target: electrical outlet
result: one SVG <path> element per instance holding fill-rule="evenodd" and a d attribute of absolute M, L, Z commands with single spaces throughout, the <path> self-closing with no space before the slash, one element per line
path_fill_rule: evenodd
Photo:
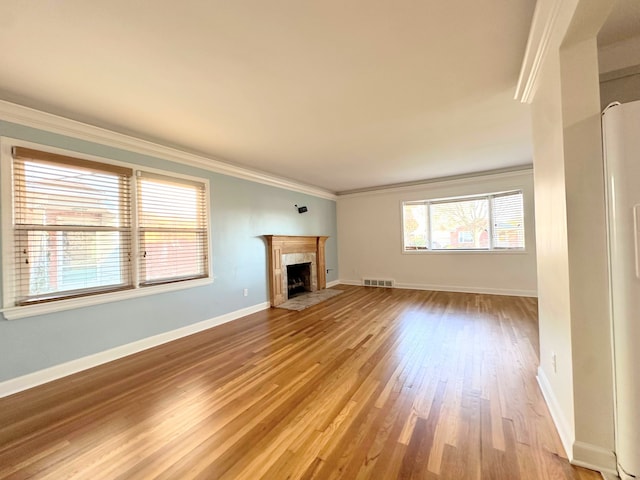
<path fill-rule="evenodd" d="M 248 296 L 248 290 L 246 287 L 243 291 L 243 296 L 246 297 Z"/>
<path fill-rule="evenodd" d="M 554 374 L 555 373 L 557 373 L 557 357 L 555 353 L 552 353 L 551 357 L 551 361 Z"/>

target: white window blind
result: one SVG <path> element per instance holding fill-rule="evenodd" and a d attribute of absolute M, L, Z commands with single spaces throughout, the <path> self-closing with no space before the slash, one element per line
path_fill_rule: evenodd
<path fill-rule="evenodd" d="M 125 289 L 133 287 L 130 262 L 132 246 L 129 185 L 132 169 L 20 147 L 13 147 L 13 188 L 15 305 L 23 305 Z"/>
<path fill-rule="evenodd" d="M 206 191 L 203 183 L 144 172 L 140 172 L 137 178 L 138 216 L 138 239 L 140 251 L 139 264 L 139 286 L 145 286 L 206 277 L 208 274 L 207 239 Z"/>
<path fill-rule="evenodd" d="M 492 198 L 493 222 L 493 244 L 495 249 L 519 249 L 524 248 L 524 225 L 523 202 L 523 196 L 521 192 L 496 195 Z"/>

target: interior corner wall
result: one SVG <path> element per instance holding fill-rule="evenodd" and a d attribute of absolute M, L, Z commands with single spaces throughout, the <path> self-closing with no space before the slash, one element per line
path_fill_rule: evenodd
<path fill-rule="evenodd" d="M 361 284 L 362 278 L 389 279 L 395 280 L 396 287 L 432 290 L 536 296 L 536 262 L 533 183 L 531 169 L 505 176 L 487 175 L 459 180 L 437 182 L 396 189 L 384 189 L 338 197 L 337 204 L 338 230 L 340 234 L 338 247 L 341 281 L 346 283 Z M 525 217 L 525 238 L 526 252 L 436 252 L 402 253 L 402 201 L 436 199 L 467 195 L 476 195 L 510 190 L 522 189 L 524 197 Z"/>
<path fill-rule="evenodd" d="M 550 48 L 545 58 L 532 106 L 536 211 L 540 341 L 541 362 L 539 372 L 544 393 L 570 459 L 573 463 L 608 472 L 615 471 L 613 416 L 613 394 L 610 317 L 608 309 L 608 290 L 604 187 L 601 139 L 597 58 L 595 35 L 576 34 L 572 43 L 565 37 L 563 45 Z M 578 6 L 589 11 L 588 1 Z M 575 21 L 572 25 L 574 33 L 579 32 Z M 552 360 L 554 353 L 557 359 L 555 369 Z"/>
<path fill-rule="evenodd" d="M 261 235 L 270 234 L 297 235 L 329 235 L 326 246 L 327 282 L 338 279 L 336 202 L 213 172 L 12 123 L 0 121 L 0 135 L 120 161 L 210 179 L 210 229 L 213 284 L 43 315 L 8 321 L 0 318 L 0 383 L 158 335 L 263 304 L 268 303 L 267 246 Z M 308 213 L 299 214 L 294 204 L 307 205 Z M 247 298 L 242 295 L 245 288 L 249 290 Z"/>
<path fill-rule="evenodd" d="M 640 100 L 640 65 L 636 65 L 634 69 L 628 69 L 618 77 L 601 81 L 600 86 L 600 94 L 601 100 L 600 104 L 601 110 L 605 110 L 606 106 L 616 101 L 622 103 L 627 103 Z"/>
<path fill-rule="evenodd" d="M 573 452 L 575 461 L 593 462 L 592 457 L 600 457 L 599 451 L 614 451 L 613 382 L 611 323 L 609 305 L 609 290 L 604 169 L 603 165 L 597 48 L 596 38 L 592 37 L 565 45 L 560 50 L 565 186 L 567 201 L 567 230 L 569 251 L 570 293 L 572 324 L 572 346 L 575 429 L 576 442 L 580 447 Z M 607 468 L 615 468 L 613 455 L 609 455 Z"/>
<path fill-rule="evenodd" d="M 625 103 L 640 100 L 640 31 L 636 36 L 598 48 L 598 60 L 600 76 L 600 84 L 601 110 L 614 101 Z"/>
<path fill-rule="evenodd" d="M 568 242 L 567 237 L 567 206 L 565 192 L 565 179 L 560 82 L 560 64 L 558 52 L 550 51 L 543 66 L 532 107 L 532 117 L 536 226 L 538 298 L 540 353 L 539 380 L 566 450 L 570 453 L 575 439 L 571 325 Z M 553 359 L 554 354 L 556 359 L 555 369 Z"/>

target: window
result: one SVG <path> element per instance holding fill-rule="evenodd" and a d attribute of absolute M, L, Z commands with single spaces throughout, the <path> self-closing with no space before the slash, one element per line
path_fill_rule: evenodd
<path fill-rule="evenodd" d="M 488 201 L 486 198 L 450 201 L 433 203 L 428 206 L 431 218 L 432 249 L 486 249 L 489 245 L 487 232 L 489 223 L 488 210 Z"/>
<path fill-rule="evenodd" d="M 192 182 L 144 172 L 140 172 L 137 183 L 138 203 L 138 239 L 141 252 L 139 270 L 140 274 L 139 283 L 143 286 L 207 277 L 207 239 L 205 193 L 205 184 L 198 182 Z"/>
<path fill-rule="evenodd" d="M 133 287 L 129 258 L 131 250 L 131 219 L 129 201 L 129 179 L 132 169 L 81 160 L 20 147 L 16 147 L 13 152 L 14 258 L 16 267 L 16 306 L 26 304 Z"/>
<path fill-rule="evenodd" d="M 3 228 L 5 308 L 26 306 L 120 291 L 131 290 L 209 277 L 208 248 L 207 182 L 148 171 L 135 171 L 131 167 L 90 160 L 14 145 L 10 151 L 10 170 L 3 166 L 3 192 L 11 191 L 11 228 Z M 13 185 L 8 185 L 6 177 L 10 177 Z M 3 163 L 6 150 L 3 142 Z"/>
<path fill-rule="evenodd" d="M 471 197 L 440 200 L 403 202 L 403 251 L 474 250 L 524 250 L 524 229 L 523 196 L 522 191 L 517 191 Z"/>
<path fill-rule="evenodd" d="M 493 196 L 493 242 L 494 248 L 503 248 L 507 249 L 518 248 L 524 248 L 524 227 L 523 198 L 522 194 L 503 194 Z"/>

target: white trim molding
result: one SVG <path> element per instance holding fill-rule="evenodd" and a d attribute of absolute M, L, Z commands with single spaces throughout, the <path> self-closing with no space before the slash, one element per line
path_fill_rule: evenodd
<path fill-rule="evenodd" d="M 571 462 L 574 465 L 602 472 L 603 474 L 607 474 L 616 478 L 617 472 L 617 460 L 614 452 L 594 445 L 578 441 L 573 443 L 573 458 Z"/>
<path fill-rule="evenodd" d="M 551 41 L 557 22 L 560 13 L 563 0 L 537 0 L 531 27 L 518 81 L 514 98 L 524 103 L 531 103 L 536 90 L 537 85 L 540 79 L 541 68 L 544 63 L 544 60 L 550 49 Z"/>
<path fill-rule="evenodd" d="M 91 368 L 174 340 L 206 330 L 211 328 L 270 308 L 270 302 L 264 302 L 255 305 L 231 312 L 203 321 L 149 337 L 84 357 L 73 360 L 18 377 L 0 382 L 0 398 Z"/>
<path fill-rule="evenodd" d="M 450 177 L 442 177 L 416 182 L 375 187 L 347 192 L 342 192 L 338 194 L 339 199 L 357 197 L 362 197 L 374 195 L 383 195 L 393 193 L 419 191 L 423 190 L 429 186 L 446 187 L 462 185 L 473 185 L 478 183 L 478 181 L 491 181 L 508 178 L 521 178 L 530 177 L 534 171 L 530 164 L 513 170 L 498 172 L 478 172 L 473 174 Z M 520 185 L 513 188 L 522 188 Z"/>
<path fill-rule="evenodd" d="M 549 409 L 553 421 L 559 434 L 565 452 L 570 462 L 573 461 L 573 445 L 575 441 L 573 431 L 563 412 L 543 369 L 538 366 L 537 380 L 545 401 Z"/>
<path fill-rule="evenodd" d="M 304 184 L 288 179 L 228 163 L 216 158 L 193 154 L 187 152 L 98 127 L 9 102 L 0 100 L 0 119 L 9 122 L 112 147 L 158 158 L 250 181 L 335 201 L 337 197 L 333 192 L 317 187 Z"/>
<path fill-rule="evenodd" d="M 327 282 L 326 284 L 326 288 L 330 288 L 339 285 L 341 283 L 340 280 L 333 280 L 335 281 Z"/>
<path fill-rule="evenodd" d="M 437 291 L 448 292 L 469 293 L 495 295 L 533 297 L 537 297 L 537 292 L 533 290 L 526 290 L 508 289 L 494 288 L 476 287 L 429 284 L 416 284 L 396 282 L 394 287 L 386 287 L 389 288 L 394 288 L 416 290 Z M 362 280 L 342 279 L 338 282 L 347 285 L 362 286 Z"/>

